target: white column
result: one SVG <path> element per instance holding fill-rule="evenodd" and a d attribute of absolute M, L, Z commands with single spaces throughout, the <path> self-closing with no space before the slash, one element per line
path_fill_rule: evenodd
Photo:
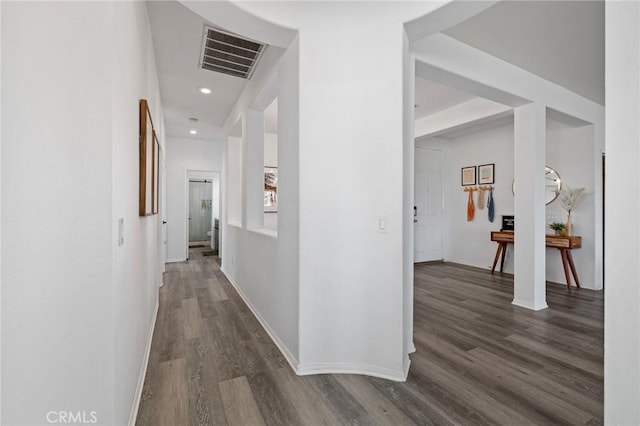
<path fill-rule="evenodd" d="M 245 198 L 243 205 L 245 209 L 246 225 L 247 229 L 263 228 L 264 224 L 264 215 L 263 192 L 264 178 L 263 174 L 264 168 L 264 112 L 248 109 L 243 121 L 244 153 L 243 157 L 245 178 L 244 177 L 245 188 L 244 190 Z"/>
<path fill-rule="evenodd" d="M 514 168 L 516 185 L 515 204 L 515 221 L 514 278 L 514 296 L 512 304 L 534 310 L 546 309 L 545 266 L 545 176 L 546 110 L 543 105 L 532 103 L 515 109 L 514 120 Z"/>
<path fill-rule="evenodd" d="M 605 284 L 605 423 L 613 425 L 640 425 L 640 320 L 640 271 L 638 267 L 640 260 L 640 144 L 640 48 L 640 2 L 606 2 L 606 163 Z"/>
<path fill-rule="evenodd" d="M 357 15 L 355 8 L 346 7 L 335 10 L 322 6 L 300 33 L 300 116 L 299 170 L 300 256 L 301 373 L 343 372 L 367 374 L 403 380 L 407 356 L 404 346 L 403 274 L 403 26 L 399 19 L 386 19 L 390 11 L 372 5 L 366 14 Z"/>

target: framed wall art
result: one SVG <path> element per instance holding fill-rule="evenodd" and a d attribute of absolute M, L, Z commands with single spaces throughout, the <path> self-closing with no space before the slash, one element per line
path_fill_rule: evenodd
<path fill-rule="evenodd" d="M 151 116 L 147 101 L 144 99 L 139 100 L 139 216 L 147 216 L 152 215 L 158 212 L 158 202 L 157 198 L 159 178 L 159 144 L 154 130 Z"/>
<path fill-rule="evenodd" d="M 461 170 L 461 185 L 463 186 L 467 186 L 476 185 L 476 166 L 472 166 L 468 167 L 463 167 Z"/>
<path fill-rule="evenodd" d="M 160 145 L 154 130 L 153 135 L 153 150 L 152 185 L 152 214 L 158 214 L 159 210 L 159 196 L 160 164 Z"/>
<path fill-rule="evenodd" d="M 264 213 L 273 213 L 277 212 L 278 200 L 278 171 L 277 167 L 270 167 L 264 166 Z"/>
<path fill-rule="evenodd" d="M 478 166 L 478 184 L 481 185 L 487 184 L 491 184 L 495 183 L 494 172 L 495 168 L 495 164 L 487 164 Z"/>

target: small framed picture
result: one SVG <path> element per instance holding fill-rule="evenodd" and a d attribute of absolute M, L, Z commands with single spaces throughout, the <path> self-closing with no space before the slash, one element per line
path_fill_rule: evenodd
<path fill-rule="evenodd" d="M 495 183 L 494 180 L 494 176 L 495 164 L 486 164 L 478 166 L 478 184 L 481 185 L 487 184 L 491 184 Z"/>
<path fill-rule="evenodd" d="M 265 166 L 264 169 L 264 213 L 277 213 L 278 186 L 278 168 Z"/>
<path fill-rule="evenodd" d="M 476 166 L 472 166 L 468 167 L 463 167 L 461 171 L 461 174 L 462 186 L 467 186 L 476 185 Z"/>

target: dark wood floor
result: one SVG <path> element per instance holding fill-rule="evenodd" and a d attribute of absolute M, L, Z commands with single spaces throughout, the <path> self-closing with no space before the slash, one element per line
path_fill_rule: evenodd
<path fill-rule="evenodd" d="M 415 266 L 415 341 L 417 349 L 406 384 L 354 375 L 296 376 L 246 306 L 220 271 L 215 258 L 201 256 L 202 249 L 192 249 L 190 262 L 168 265 L 160 295 L 160 305 L 145 384 L 137 420 L 137 425 L 322 425 L 497 424 L 514 425 L 537 424 L 603 424 L 603 293 L 581 289 L 568 291 L 563 285 L 547 284 L 548 309 L 535 313 L 512 305 L 512 281 L 509 277 L 455 264 L 428 264 Z"/>

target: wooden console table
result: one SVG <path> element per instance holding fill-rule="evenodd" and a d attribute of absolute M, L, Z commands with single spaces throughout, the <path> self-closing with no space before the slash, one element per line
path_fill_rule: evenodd
<path fill-rule="evenodd" d="M 571 278 L 569 272 L 570 269 L 577 287 L 580 288 L 579 278 L 574 264 L 571 252 L 572 249 L 581 247 L 581 236 L 575 236 L 546 235 L 546 247 L 558 249 L 560 253 L 568 289 L 571 285 Z M 507 245 L 514 242 L 514 231 L 493 231 L 491 234 L 491 241 L 497 242 L 498 246 L 491 272 L 494 273 L 498 258 L 501 257 L 500 272 L 503 271 L 504 262 Z"/>

